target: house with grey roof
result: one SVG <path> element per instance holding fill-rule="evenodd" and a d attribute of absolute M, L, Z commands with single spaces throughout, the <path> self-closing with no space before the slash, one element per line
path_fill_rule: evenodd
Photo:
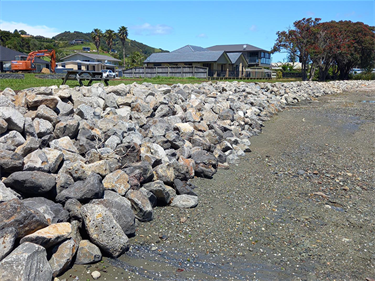
<path fill-rule="evenodd" d="M 271 67 L 271 55 L 270 51 L 256 47 L 252 45 L 248 44 L 234 44 L 230 45 L 217 45 L 206 48 L 211 51 L 224 51 L 228 54 L 233 53 L 242 53 L 246 60 L 249 67 Z"/>
<path fill-rule="evenodd" d="M 169 53 L 155 53 L 149 56 L 144 62 L 145 66 L 151 67 L 166 66 L 191 66 L 208 67 L 208 76 L 216 76 L 229 77 L 227 76 L 238 77 L 247 65 L 246 60 L 241 53 L 228 55 L 225 51 L 220 50 L 216 51 L 209 50 L 198 46 L 187 45 Z"/>
<path fill-rule="evenodd" d="M 110 56 L 96 54 L 84 53 L 75 53 L 73 54 L 62 58 L 62 62 L 57 63 L 56 71 L 58 72 L 60 68 L 61 69 L 77 70 L 100 71 L 103 69 L 109 69 L 115 72 L 115 68 L 118 67 L 119 63 L 121 60 L 114 58 Z"/>
<path fill-rule="evenodd" d="M 0 46 L 0 72 L 12 71 L 11 70 L 11 61 L 17 60 L 20 58 L 26 60 L 26 59 L 28 55 L 24 53 L 11 49 L 7 48 L 3 46 Z M 36 68 L 36 72 L 40 72 L 43 68 L 46 68 L 50 69 L 50 63 L 47 61 L 43 60 L 39 58 L 35 58 L 34 63 Z"/>

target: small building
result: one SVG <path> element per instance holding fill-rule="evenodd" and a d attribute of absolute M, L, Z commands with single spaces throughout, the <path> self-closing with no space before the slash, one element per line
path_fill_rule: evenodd
<path fill-rule="evenodd" d="M 58 72 L 60 68 L 72 70 L 81 70 L 96 71 L 100 71 L 103 69 L 109 69 L 115 72 L 115 68 L 117 68 L 121 60 L 109 56 L 87 53 L 76 53 L 62 58 L 62 62 L 57 63 L 57 67 L 56 69 Z"/>
<path fill-rule="evenodd" d="M 11 70 L 11 61 L 18 60 L 16 59 L 21 58 L 22 60 L 26 60 L 28 55 L 24 53 L 7 48 L 3 46 L 0 46 L 0 72 L 12 71 Z M 35 58 L 34 63 L 36 67 L 36 72 L 40 72 L 43 68 L 47 68 L 50 69 L 50 63 L 39 58 Z"/>
<path fill-rule="evenodd" d="M 85 40 L 83 39 L 75 39 L 71 41 L 70 44 L 73 45 L 84 44 Z"/>
<path fill-rule="evenodd" d="M 85 52 L 90 52 L 90 47 L 82 47 L 82 50 Z"/>
<path fill-rule="evenodd" d="M 271 63 L 271 52 L 254 46 L 249 44 L 233 44 L 231 45 L 217 45 L 206 48 L 212 51 L 224 51 L 228 54 L 233 53 L 242 53 L 246 60 L 249 67 L 270 67 Z"/>
<path fill-rule="evenodd" d="M 169 53 L 154 53 L 147 58 L 144 62 L 145 66 L 151 67 L 166 66 L 191 66 L 208 67 L 208 76 L 221 77 L 237 77 L 242 73 L 247 65 L 246 60 L 241 53 L 234 54 L 229 56 L 225 51 L 213 51 L 197 46 L 187 45 Z"/>

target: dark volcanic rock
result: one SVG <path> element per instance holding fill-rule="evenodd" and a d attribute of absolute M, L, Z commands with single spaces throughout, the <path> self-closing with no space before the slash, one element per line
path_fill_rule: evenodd
<path fill-rule="evenodd" d="M 18 171 L 20 172 L 15 172 L 11 174 L 8 178 L 3 181 L 5 185 L 15 190 L 23 195 L 28 196 L 41 196 L 46 195 L 54 188 L 56 184 L 56 180 L 54 175 L 43 172 L 37 171 Z"/>
<path fill-rule="evenodd" d="M 20 245 L 10 254 L 4 259 L 0 263 L 0 280 L 5 281 L 12 281 L 16 280 L 27 281 L 48 281 L 52 280 L 52 270 L 50 265 L 47 260 L 47 254 L 45 248 L 39 245 L 32 243 L 27 242 Z"/>
<path fill-rule="evenodd" d="M 104 187 L 100 175 L 95 173 L 91 173 L 85 181 L 78 181 L 68 188 L 64 190 L 56 196 L 56 201 L 63 203 L 70 199 L 76 199 L 79 201 L 84 203 L 89 201 L 92 199 L 99 199 L 103 197 L 104 193 Z"/>
<path fill-rule="evenodd" d="M 62 205 L 58 203 L 56 203 L 46 198 L 40 197 L 34 197 L 32 198 L 28 198 L 23 200 L 23 203 L 27 206 L 33 209 L 35 209 L 41 212 L 45 217 L 50 224 L 53 223 L 67 222 L 69 219 L 69 213 L 68 211 L 64 209 Z"/>
<path fill-rule="evenodd" d="M 23 162 L 24 158 L 19 154 L 11 151 L 5 150 L 0 150 L 0 168 L 4 171 L 8 173 L 11 173 L 17 171 L 22 171 L 23 167 Z"/>
<path fill-rule="evenodd" d="M 18 199 L 14 199 L 0 204 L 0 230 L 7 228 L 14 227 L 17 231 L 17 237 L 21 238 L 42 228 L 48 226 L 48 223 L 44 216 L 40 212 L 25 205 L 24 205 L 22 201 Z"/>

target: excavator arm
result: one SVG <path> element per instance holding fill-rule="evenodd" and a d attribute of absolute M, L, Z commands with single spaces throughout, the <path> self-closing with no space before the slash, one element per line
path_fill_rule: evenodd
<path fill-rule="evenodd" d="M 55 72 L 56 64 L 56 55 L 55 50 L 51 49 L 52 50 L 40 50 L 29 53 L 27 60 L 28 61 L 32 61 L 30 62 L 34 63 L 35 58 L 40 57 L 48 56 L 51 57 L 51 68 L 52 72 Z"/>

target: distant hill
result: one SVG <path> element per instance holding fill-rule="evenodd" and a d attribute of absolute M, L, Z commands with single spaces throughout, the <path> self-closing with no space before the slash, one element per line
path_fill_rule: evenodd
<path fill-rule="evenodd" d="M 159 48 L 154 48 L 139 42 L 133 40 L 127 39 L 126 52 L 127 56 L 135 52 L 139 52 L 143 55 L 148 56 L 156 52 L 169 52 Z M 83 39 L 85 43 L 81 46 L 86 46 L 86 43 L 94 43 L 91 37 L 91 33 L 85 33 L 77 31 L 72 32 L 66 31 L 65 32 L 58 34 L 51 39 L 61 42 L 65 42 L 65 44 L 77 39 Z M 120 40 L 117 37 L 114 41 L 112 48 L 118 52 L 120 59 L 122 56 L 122 45 Z M 101 49 L 108 52 L 109 49 L 105 42 L 104 38 L 102 38 L 101 43 Z M 90 46 L 92 44 L 87 44 Z M 69 47 L 65 49 L 70 49 Z"/>

